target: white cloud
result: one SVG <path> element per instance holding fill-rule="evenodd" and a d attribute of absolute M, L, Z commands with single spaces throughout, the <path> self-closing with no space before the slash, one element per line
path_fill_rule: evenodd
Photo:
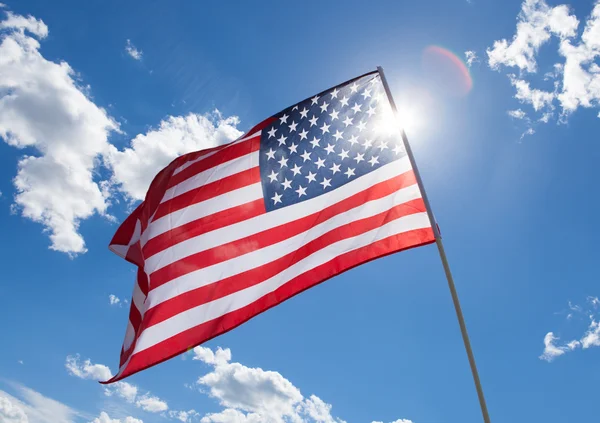
<path fill-rule="evenodd" d="M 22 365 L 24 364 L 23 360 L 18 360 L 18 363 Z"/>
<path fill-rule="evenodd" d="M 43 39 L 49 32 L 44 22 L 31 17 L 26 18 L 9 13 L 7 19 L 0 23 L 0 27 L 6 29 L 0 37 L 0 90 L 3 94 L 0 98 L 0 137 L 11 146 L 18 148 L 29 147 L 36 154 L 23 156 L 18 163 L 18 170 L 14 182 L 16 189 L 15 202 L 24 217 L 43 224 L 50 235 L 52 249 L 70 253 L 82 253 L 86 251 L 84 240 L 78 232 L 79 222 L 97 213 L 105 216 L 108 205 L 106 195 L 93 179 L 93 172 L 98 156 L 108 150 L 108 134 L 119 129 L 117 124 L 87 97 L 75 79 L 77 75 L 66 62 L 56 63 L 45 59 L 39 52 L 40 44 L 33 36 L 27 35 L 25 31 Z"/>
<path fill-rule="evenodd" d="M 580 339 L 575 339 L 562 345 L 557 345 L 558 338 L 554 336 L 553 332 L 549 332 L 544 339 L 544 343 L 545 347 L 540 359 L 550 362 L 557 357 L 563 355 L 567 352 L 572 351 L 578 348 L 587 349 L 595 346 L 600 347 L 600 323 L 597 319 L 596 315 L 600 301 L 597 297 L 590 297 L 586 298 L 590 308 L 584 310 L 580 305 L 574 305 L 569 301 L 569 309 L 582 314 L 587 313 L 590 319 L 590 323 L 586 331 Z M 572 313 L 567 316 L 568 321 L 572 317 Z"/>
<path fill-rule="evenodd" d="M 145 411 L 153 413 L 156 413 L 168 410 L 168 404 L 164 401 L 158 398 L 147 393 L 147 394 L 137 398 L 135 403 L 137 407 L 141 408 Z"/>
<path fill-rule="evenodd" d="M 191 410 L 185 411 L 169 411 L 168 414 L 170 418 L 179 420 L 180 421 L 184 423 L 191 423 L 194 419 L 199 417 L 200 415 L 199 413 L 192 409 Z"/>
<path fill-rule="evenodd" d="M 571 349 L 567 346 L 558 346 L 554 343 L 560 338 L 554 336 L 553 332 L 548 332 L 544 338 L 544 343 L 545 347 L 543 353 L 539 358 L 546 361 L 550 362 L 555 359 L 555 358 L 564 354 Z"/>
<path fill-rule="evenodd" d="M 523 119 L 526 117 L 526 113 L 522 110 L 520 109 L 516 109 L 518 110 L 511 110 L 507 112 L 509 116 L 510 116 L 516 119 Z"/>
<path fill-rule="evenodd" d="M 134 403 L 138 394 L 138 387 L 127 382 L 120 381 L 111 384 L 104 387 L 105 395 L 110 396 L 116 395 L 121 398 L 130 403 Z"/>
<path fill-rule="evenodd" d="M 389 422 L 392 423 L 414 423 L 410 420 L 406 419 L 399 419 L 393 422 Z M 380 422 L 374 421 L 371 423 L 382 423 L 384 422 Z"/>
<path fill-rule="evenodd" d="M 471 67 L 473 63 L 479 62 L 479 59 L 475 51 L 465 51 L 465 55 L 466 61 L 468 67 Z"/>
<path fill-rule="evenodd" d="M 140 395 L 138 386 L 122 381 L 104 385 L 104 392 L 106 396 L 116 396 L 148 412 L 154 413 L 158 413 L 169 410 L 167 402 L 155 396 L 148 392 Z M 94 364 L 88 359 L 82 362 L 79 355 L 67 356 L 65 365 L 69 374 L 79 378 L 100 381 L 105 381 L 113 377 L 109 367 L 102 364 Z"/>
<path fill-rule="evenodd" d="M 0 421 L 10 423 L 74 423 L 77 417 L 85 417 L 82 413 L 56 400 L 46 397 L 38 392 L 21 385 L 10 383 L 17 391 L 19 398 L 0 390 Z"/>
<path fill-rule="evenodd" d="M 107 366 L 100 364 L 92 364 L 89 358 L 82 363 L 80 359 L 79 355 L 72 356 L 67 356 L 65 365 L 69 374 L 82 379 L 89 379 L 99 381 L 104 381 L 109 379 L 113 376 L 110 370 Z"/>
<path fill-rule="evenodd" d="M 28 418 L 24 411 L 19 405 L 15 404 L 8 398 L 0 396 L 0 421 L 4 423 L 28 423 Z"/>
<path fill-rule="evenodd" d="M 343 422 L 331 416 L 331 406 L 314 395 L 304 398 L 299 389 L 277 372 L 264 370 L 260 368 L 251 368 L 235 362 L 231 362 L 231 350 L 218 348 L 215 352 L 205 347 L 197 347 L 193 349 L 194 359 L 202 361 L 212 367 L 212 371 L 198 379 L 197 384 L 204 388 L 208 388 L 208 394 L 219 401 L 224 408 L 221 412 L 206 415 L 200 420 L 204 423 L 223 423 L 236 422 L 255 423 L 311 422 L 326 423 Z"/>
<path fill-rule="evenodd" d="M 109 297 L 109 301 L 110 305 L 120 305 L 121 300 L 116 296 L 114 294 L 110 294 Z"/>
<path fill-rule="evenodd" d="M 139 50 L 133 45 L 129 39 L 127 39 L 126 43 L 125 50 L 129 56 L 133 58 L 135 60 L 140 60 L 142 59 L 143 51 Z"/>
<path fill-rule="evenodd" d="M 568 117 L 580 107 L 588 108 L 597 107 L 600 103 L 600 66 L 594 62 L 600 55 L 600 1 L 596 1 L 591 14 L 587 19 L 581 38 L 576 37 L 579 21 L 566 5 L 551 7 L 543 0 L 525 0 L 517 20 L 516 32 L 511 42 L 504 39 L 494 42 L 493 47 L 487 50 L 489 66 L 493 69 L 500 70 L 502 66 L 518 68 L 521 75 L 507 74 L 516 90 L 516 97 L 521 103 L 531 104 L 535 111 L 542 113 L 537 122 L 548 123 L 554 115 L 555 101 L 560 105 L 561 111 L 558 115 L 558 122 L 565 122 Z M 544 74 L 544 81 L 554 81 L 554 88 L 551 92 L 530 87 L 532 74 L 537 71 L 537 57 L 540 47 L 548 42 L 553 36 L 559 39 L 557 54 L 564 59 L 564 63 L 555 63 L 552 70 Z"/>
<path fill-rule="evenodd" d="M 490 67 L 497 70 L 501 65 L 518 68 L 528 72 L 536 72 L 537 65 L 535 57 L 539 48 L 550 39 L 551 35 L 555 35 L 561 38 L 571 37 L 575 35 L 578 24 L 577 18 L 569 13 L 569 8 L 565 5 L 549 7 L 544 0 L 525 0 L 518 16 L 516 33 L 510 42 L 505 39 L 495 41 L 492 48 L 487 49 L 488 61 Z"/>
<path fill-rule="evenodd" d="M 232 140 L 243 134 L 235 128 L 239 121 L 237 117 L 223 118 L 220 112 L 216 111 L 209 115 L 190 114 L 186 116 L 175 117 L 171 116 L 161 122 L 158 128 L 151 130 L 145 134 L 139 134 L 130 142 L 132 146 L 121 151 L 112 146 L 105 158 L 107 163 L 114 170 L 113 182 L 129 197 L 134 200 L 143 200 L 150 183 L 156 174 L 178 156 L 196 150 L 212 147 Z"/>
<path fill-rule="evenodd" d="M 106 412 L 101 412 L 99 416 L 89 423 L 143 423 L 143 421 L 139 419 L 129 416 L 122 420 L 118 419 L 111 419 Z"/>

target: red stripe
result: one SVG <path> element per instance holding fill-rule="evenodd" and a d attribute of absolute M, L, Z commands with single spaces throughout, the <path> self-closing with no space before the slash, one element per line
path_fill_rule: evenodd
<path fill-rule="evenodd" d="M 264 200 L 261 198 L 256 200 L 215 213 L 174 228 L 151 239 L 147 242 L 143 248 L 144 257 L 148 258 L 170 247 L 186 240 L 214 230 L 240 222 L 257 216 L 266 213 Z"/>
<path fill-rule="evenodd" d="M 201 186 L 186 192 L 160 204 L 154 216 L 153 220 L 155 221 L 164 216 L 192 205 L 240 188 L 259 182 L 260 182 L 260 169 L 258 166 Z"/>
<path fill-rule="evenodd" d="M 435 242 L 432 228 L 426 228 L 395 235 L 338 256 L 330 261 L 307 272 L 291 280 L 283 286 L 245 307 L 180 333 L 133 356 L 123 373 L 111 379 L 108 383 L 114 382 L 169 359 L 207 341 L 233 329 L 261 313 L 310 288 L 330 278 L 357 266 L 372 260 L 389 254 Z"/>
<path fill-rule="evenodd" d="M 385 197 L 401 189 L 416 183 L 413 170 L 374 185 L 341 201 L 326 208 L 304 217 L 225 244 L 190 255 L 153 272 L 150 276 L 150 284 L 152 290 L 159 286 L 176 278 L 192 272 L 274 244 L 299 234 L 338 215 L 370 201 Z"/>
<path fill-rule="evenodd" d="M 260 146 L 260 136 L 255 137 L 237 144 L 233 144 L 222 150 L 204 159 L 192 164 L 180 172 L 171 176 L 167 189 L 172 187 L 199 173 L 229 161 L 243 156 L 259 150 Z"/>
<path fill-rule="evenodd" d="M 318 251 L 338 241 L 360 235 L 399 218 L 416 213 L 424 212 L 426 209 L 422 199 L 416 199 L 394 207 L 369 218 L 360 219 L 334 229 L 307 243 L 296 250 L 280 258 L 261 266 L 218 281 L 214 283 L 181 294 L 147 310 L 143 323 L 143 330 L 189 309 L 215 300 L 263 282 Z"/>

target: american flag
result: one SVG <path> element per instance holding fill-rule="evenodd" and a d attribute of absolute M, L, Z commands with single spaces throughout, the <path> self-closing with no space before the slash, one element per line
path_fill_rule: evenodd
<path fill-rule="evenodd" d="M 234 328 L 270 308 L 305 290 L 355 266 L 394 252 L 434 242 L 434 235 L 416 179 L 398 130 L 379 73 L 371 72 L 304 100 L 265 120 L 239 139 L 225 145 L 178 157 L 155 177 L 144 200 L 118 229 L 110 245 L 111 250 L 138 266 L 125 339 L 121 351 L 119 372 L 109 382 L 113 382 L 168 359 Z"/>

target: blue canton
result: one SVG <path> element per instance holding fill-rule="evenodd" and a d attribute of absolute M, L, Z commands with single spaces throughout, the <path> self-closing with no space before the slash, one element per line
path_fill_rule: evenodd
<path fill-rule="evenodd" d="M 274 121 L 262 130 L 259 164 L 266 210 L 270 211 L 310 199 L 335 189 L 406 155 L 397 126 L 394 121 L 390 106 L 378 73 L 373 73 L 339 86 L 298 103 L 274 116 Z"/>

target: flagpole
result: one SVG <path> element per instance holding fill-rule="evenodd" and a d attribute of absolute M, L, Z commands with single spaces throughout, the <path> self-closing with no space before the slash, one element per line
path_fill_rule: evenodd
<path fill-rule="evenodd" d="M 414 156 L 403 127 L 400 127 L 402 140 L 412 167 L 419 188 L 426 208 L 428 217 L 434 233 L 436 243 L 443 266 L 448 283 L 459 324 L 464 344 L 467 354 L 479 401 L 484 422 L 491 423 L 490 419 L 474 356 L 471 346 L 464 318 L 458 296 L 443 244 L 441 235 L 433 214 Z M 389 101 L 395 116 L 398 120 L 398 112 L 382 67 L 376 67 L 380 76 Z"/>

